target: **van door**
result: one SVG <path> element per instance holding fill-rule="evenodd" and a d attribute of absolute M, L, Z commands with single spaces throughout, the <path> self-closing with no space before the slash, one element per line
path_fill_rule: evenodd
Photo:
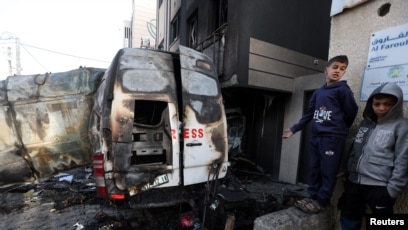
<path fill-rule="evenodd" d="M 110 121 L 101 127 L 111 130 L 111 134 L 106 135 L 105 140 L 112 139 L 111 143 L 107 144 L 106 170 L 111 171 L 115 187 L 122 191 L 128 190 L 131 195 L 135 195 L 144 190 L 159 186 L 163 187 L 176 186 L 180 184 L 179 158 L 180 152 L 178 130 L 179 120 L 177 112 L 177 101 L 173 62 L 173 58 L 171 54 L 152 50 L 127 48 L 120 51 L 114 61 L 113 68 L 108 70 L 106 80 L 113 82 L 107 78 L 114 78 L 111 107 L 107 105 Z"/>
<path fill-rule="evenodd" d="M 184 185 L 194 184 L 204 182 L 215 177 L 224 177 L 226 173 L 228 164 L 226 120 L 222 97 L 217 75 L 211 60 L 203 54 L 185 47 L 180 46 L 180 58 L 182 89 L 183 121 L 183 179 Z"/>

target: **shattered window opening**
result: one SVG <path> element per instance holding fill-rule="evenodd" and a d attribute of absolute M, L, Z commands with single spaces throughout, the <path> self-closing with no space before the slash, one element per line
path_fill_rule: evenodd
<path fill-rule="evenodd" d="M 147 100 L 134 100 L 134 125 L 132 135 L 132 153 L 130 160 L 131 165 L 158 163 L 163 164 L 170 162 L 171 156 L 171 139 L 168 106 L 167 102 Z M 170 155 L 166 156 L 168 152 Z"/>
<path fill-rule="evenodd" d="M 167 102 L 157 101 L 140 100 L 136 100 L 135 102 L 135 106 L 134 113 L 135 111 L 134 120 L 135 124 L 151 125 L 152 126 L 159 125 L 162 119 L 162 115 L 163 111 L 167 108 Z"/>

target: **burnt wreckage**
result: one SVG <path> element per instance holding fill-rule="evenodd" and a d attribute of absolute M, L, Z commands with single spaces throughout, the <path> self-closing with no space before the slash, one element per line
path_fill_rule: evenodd
<path fill-rule="evenodd" d="M 2 108 L 0 112 L 0 190 L 5 190 L 20 184 L 42 181 L 60 172 L 83 166 L 93 165 L 93 174 L 98 196 L 115 200 L 123 200 L 131 208 L 153 208 L 185 203 L 195 210 L 199 208 L 204 220 L 206 215 L 221 215 L 225 224 L 229 215 L 225 210 L 240 208 L 254 211 L 246 207 L 257 204 L 248 200 L 249 195 L 242 190 L 240 182 L 229 173 L 228 148 L 227 120 L 217 75 L 211 60 L 203 54 L 180 45 L 179 54 L 154 50 L 126 48 L 119 50 L 108 69 L 82 68 L 66 72 L 34 75 L 11 76 L 0 82 L 0 101 Z M 225 206 L 221 214 L 215 214 L 219 205 Z M 234 178 L 220 186 L 222 178 Z M 271 202 L 261 199 L 271 205 L 275 202 Z"/>
<path fill-rule="evenodd" d="M 143 191 L 156 187 L 164 189 L 158 190 L 162 192 L 180 185 L 186 186 L 205 182 L 214 177 L 223 178 L 227 174 L 228 165 L 226 119 L 220 88 L 215 70 L 210 59 L 202 54 L 184 47 L 180 47 L 180 54 L 157 52 L 141 49 L 125 49 L 120 51 L 102 79 L 96 94 L 96 98 L 92 120 L 92 137 L 98 145 L 94 145 L 94 169 L 98 195 L 103 196 L 107 195 L 114 199 L 129 197 L 129 200 Z M 171 204 L 173 200 L 170 192 L 158 194 L 157 199 L 162 198 L 161 202 L 147 202 L 150 206 Z M 144 200 L 138 196 L 137 200 L 130 202 L 131 206 L 140 207 Z"/>
<path fill-rule="evenodd" d="M 14 183 L 34 181 L 71 168 L 94 163 L 99 195 L 124 194 L 134 195 L 152 187 L 168 187 L 201 183 L 216 175 L 220 178 L 224 177 L 228 167 L 226 121 L 222 98 L 216 73 L 210 59 L 202 54 L 184 47 L 180 47 L 180 54 L 141 49 L 124 48 L 119 51 L 108 69 L 84 68 L 61 73 L 37 75 L 11 76 L 0 82 L 0 100 L 2 108 L 0 115 L 2 130 L 0 142 L 0 186 L 5 187 Z"/>

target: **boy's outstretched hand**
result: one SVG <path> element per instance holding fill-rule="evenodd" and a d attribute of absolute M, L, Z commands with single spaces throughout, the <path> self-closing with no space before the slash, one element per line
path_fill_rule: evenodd
<path fill-rule="evenodd" d="M 293 132 L 289 129 L 287 129 L 283 131 L 283 133 L 282 138 L 285 139 L 290 138 L 293 134 Z"/>

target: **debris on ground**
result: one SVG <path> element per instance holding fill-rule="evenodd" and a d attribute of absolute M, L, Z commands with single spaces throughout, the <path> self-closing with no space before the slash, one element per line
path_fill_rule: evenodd
<path fill-rule="evenodd" d="M 96 197 L 96 191 L 91 169 L 86 167 L 73 170 L 59 174 L 47 180 L 34 184 L 25 184 L 0 194 L 0 215 L 1 229 L 50 229 L 59 228 L 80 230 L 89 229 L 173 229 L 252 229 L 254 218 L 293 206 L 294 202 L 306 196 L 305 186 L 282 183 L 272 180 L 255 165 L 253 165 L 255 172 L 248 173 L 244 170 L 236 175 L 230 175 L 227 183 L 220 183 L 216 189 L 207 194 L 202 194 L 203 198 L 196 203 L 192 199 L 188 203 L 173 207 L 137 209 L 130 209 L 125 204 L 115 203 Z"/>

